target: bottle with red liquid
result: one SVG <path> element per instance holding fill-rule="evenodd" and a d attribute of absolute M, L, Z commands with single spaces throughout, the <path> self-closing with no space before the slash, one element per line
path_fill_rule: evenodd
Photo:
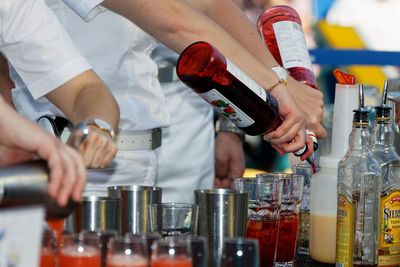
<path fill-rule="evenodd" d="M 227 59 L 214 47 L 206 42 L 196 42 L 185 49 L 180 56 L 177 63 L 177 75 L 186 85 L 190 87 L 198 94 L 209 103 L 215 107 L 217 111 L 227 118 L 234 122 L 237 127 L 243 130 L 249 135 L 259 135 L 267 133 L 277 128 L 281 121 L 278 112 L 278 103 L 273 97 Z"/>
<path fill-rule="evenodd" d="M 258 29 L 264 40 L 265 44 L 278 63 L 286 69 L 294 79 L 300 82 L 303 82 L 312 87 L 318 89 L 315 76 L 312 69 L 312 66 L 303 31 L 300 17 L 294 9 L 288 6 L 282 5 L 278 5 L 268 9 L 258 18 Z"/>

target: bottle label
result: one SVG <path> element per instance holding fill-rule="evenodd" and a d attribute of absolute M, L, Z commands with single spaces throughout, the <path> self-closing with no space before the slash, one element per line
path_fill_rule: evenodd
<path fill-rule="evenodd" d="M 398 265 L 400 262 L 400 191 L 392 191 L 389 195 L 382 197 L 380 201 L 379 219 L 379 235 L 378 244 L 379 250 L 388 251 L 384 253 L 378 256 L 378 266 L 389 266 Z"/>
<path fill-rule="evenodd" d="M 339 194 L 338 199 L 337 227 L 336 238 L 336 266 L 343 267 L 352 267 L 353 265 L 354 227 L 354 204 L 349 201 L 345 196 Z"/>
<path fill-rule="evenodd" d="M 219 92 L 215 88 L 207 92 L 199 94 L 202 98 L 215 107 L 218 113 L 222 115 L 226 118 L 232 121 L 237 127 L 242 128 L 248 127 L 254 123 L 254 120 L 252 119 L 245 113 L 236 106 Z"/>
<path fill-rule="evenodd" d="M 264 101 L 266 101 L 266 93 L 264 89 L 253 80 L 246 74 L 242 71 L 235 65 L 227 59 L 226 62 L 226 70 L 234 76 L 245 85 L 252 91 L 257 95 Z"/>
<path fill-rule="evenodd" d="M 302 67 L 312 71 L 312 66 L 303 31 L 301 26 L 295 22 L 289 21 L 281 21 L 273 24 L 273 27 L 280 53 L 282 61 L 283 67 L 287 69 L 297 67 Z"/>

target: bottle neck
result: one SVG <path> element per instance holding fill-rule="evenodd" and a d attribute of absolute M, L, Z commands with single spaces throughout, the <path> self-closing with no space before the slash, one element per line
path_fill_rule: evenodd
<path fill-rule="evenodd" d="M 394 134 L 392 126 L 391 118 L 376 118 L 372 132 L 372 138 L 371 149 L 374 151 L 394 151 L 393 143 L 394 141 Z"/>
<path fill-rule="evenodd" d="M 356 125 L 353 123 L 352 131 L 349 137 L 349 148 L 348 153 L 351 153 L 350 154 L 354 152 L 359 153 L 359 152 L 368 151 L 370 146 L 370 134 L 368 125 Z"/>

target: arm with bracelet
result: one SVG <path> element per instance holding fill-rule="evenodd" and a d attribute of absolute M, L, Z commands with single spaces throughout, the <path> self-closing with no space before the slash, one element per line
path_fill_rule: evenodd
<path fill-rule="evenodd" d="M 245 137 L 245 132 L 236 127 L 234 123 L 222 116 L 220 116 L 216 123 L 215 158 L 215 177 L 214 188 L 233 188 L 233 180 L 242 176 L 245 169 L 245 158 L 243 148 L 243 144 Z"/>

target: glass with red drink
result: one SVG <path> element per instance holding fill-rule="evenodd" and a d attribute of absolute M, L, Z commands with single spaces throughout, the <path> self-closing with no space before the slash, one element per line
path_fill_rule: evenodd
<path fill-rule="evenodd" d="M 260 266 L 265 267 L 273 267 L 275 260 L 279 225 L 281 198 L 282 194 L 283 182 L 277 179 L 275 180 L 265 180 L 253 178 L 239 178 L 235 180 L 235 189 L 244 191 L 248 193 L 248 211 L 247 232 L 246 237 L 250 238 L 254 238 L 258 240 L 259 244 Z"/>
<path fill-rule="evenodd" d="M 143 239 L 139 236 L 135 235 L 127 235 L 123 237 L 115 237 L 110 239 L 106 267 L 148 267 L 148 262 L 147 251 L 145 247 L 145 243 Z"/>
<path fill-rule="evenodd" d="M 43 233 L 41 250 L 40 257 L 40 267 L 55 267 L 55 263 L 57 250 L 56 238 L 54 232 L 50 230 L 46 229 Z"/>
<path fill-rule="evenodd" d="M 64 234 L 62 238 L 61 246 L 61 250 L 59 256 L 59 267 L 101 267 L 101 254 L 99 237 L 95 235 L 91 234 L 83 233 L 78 234 Z"/>
<path fill-rule="evenodd" d="M 257 174 L 256 179 L 264 181 L 273 181 L 278 180 L 283 181 L 282 201 L 280 209 L 280 217 L 278 241 L 275 266 L 294 266 L 294 262 L 295 258 L 298 228 L 300 208 L 301 204 L 304 182 L 304 175 L 299 175 L 283 173 L 264 173 L 262 174 Z"/>
<path fill-rule="evenodd" d="M 156 241 L 153 252 L 151 262 L 151 267 L 192 267 L 191 246 L 191 239 L 187 237 L 181 236 L 171 236 L 164 239 Z"/>

